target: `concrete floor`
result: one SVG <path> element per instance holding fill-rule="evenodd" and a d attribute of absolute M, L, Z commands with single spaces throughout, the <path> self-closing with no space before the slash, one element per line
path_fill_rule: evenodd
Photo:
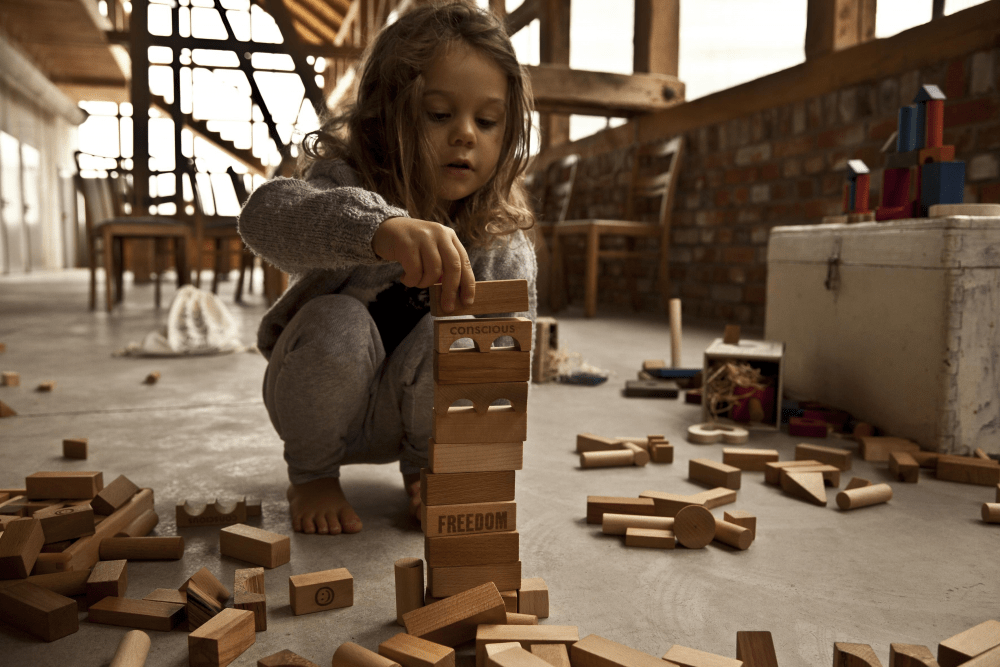
<path fill-rule="evenodd" d="M 560 346 L 613 373 L 610 381 L 596 388 L 553 384 L 532 387 L 524 468 L 516 477 L 523 576 L 543 576 L 551 592 L 551 625 L 578 625 L 581 637 L 593 632 L 659 657 L 675 643 L 733 657 L 737 630 L 770 630 L 781 665 L 830 665 L 834 641 L 869 643 L 887 666 L 890 642 L 931 645 L 1000 613 L 999 527 L 980 523 L 979 504 L 993 500 L 994 489 L 935 481 L 924 472 L 918 485 L 895 484 L 892 503 L 847 513 L 818 507 L 794 499 L 763 483 L 762 473 L 745 473 L 737 503 L 721 509 L 744 509 L 758 516 L 758 540 L 744 553 L 713 545 L 700 551 L 632 549 L 584 522 L 587 495 L 634 496 L 647 489 L 684 493 L 701 489 L 686 479 L 688 458 L 721 458 L 721 445 L 694 446 L 683 440 L 686 427 L 699 419 L 699 409 L 676 400 L 622 398 L 620 391 L 644 359 L 669 357 L 669 329 L 662 319 L 611 313 L 589 321 L 573 310 L 560 315 Z M 292 563 L 266 571 L 269 627 L 233 665 L 255 665 L 257 659 L 288 647 L 322 666 L 344 640 L 372 648 L 401 629 L 394 622 L 393 562 L 403 556 L 423 556 L 423 535 L 406 519 L 404 491 L 395 465 L 346 468 L 343 486 L 366 524 L 359 535 L 334 537 L 292 534 L 287 516 L 283 452 L 262 405 L 259 387 L 266 362 L 255 352 L 187 359 L 116 358 L 111 354 L 163 323 L 166 310 L 154 311 L 151 286 L 130 287 L 123 307 L 110 315 L 86 310 L 86 273 L 62 273 L 0 278 L 0 340 L 7 345 L 0 367 L 21 372 L 20 388 L 0 387 L 0 398 L 21 414 L 0 422 L 0 487 L 22 486 L 24 476 L 38 470 L 102 470 L 106 481 L 120 474 L 154 490 L 160 520 L 155 535 L 175 535 L 174 506 L 180 500 L 208 501 L 247 495 L 263 499 L 263 516 L 255 525 L 292 536 Z M 83 613 L 79 632 L 48 645 L 7 626 L 0 626 L 0 665 L 108 665 L 125 628 L 88 624 Z M 187 545 L 182 561 L 129 563 L 129 597 L 139 598 L 158 587 L 175 587 L 204 565 L 231 587 L 234 570 L 248 564 L 218 555 L 218 528 L 182 529 Z M 573 451 L 576 433 L 588 431 L 606 435 L 664 433 L 677 446 L 675 463 L 626 469 L 580 470 Z M 336 567 L 347 567 L 356 579 L 354 607 L 293 618 L 288 605 L 287 576 Z M 185 632 L 153 633 L 148 666 L 188 664 Z M 717 331 L 688 327 L 684 338 L 684 365 L 701 365 L 701 353 Z M 246 305 L 232 307 L 250 344 L 263 311 L 259 288 Z M 800 440 L 774 432 L 754 434 L 749 445 L 778 449 L 787 460 Z M 61 458 L 61 439 L 88 436 L 91 454 L 85 462 Z M 856 460 L 852 474 L 888 482 L 886 469 Z M 58 382 L 51 395 L 32 391 L 44 379 Z M 160 383 L 148 387 L 141 382 L 152 369 L 162 372 Z M 225 302 L 231 305 L 231 284 L 222 286 Z"/>

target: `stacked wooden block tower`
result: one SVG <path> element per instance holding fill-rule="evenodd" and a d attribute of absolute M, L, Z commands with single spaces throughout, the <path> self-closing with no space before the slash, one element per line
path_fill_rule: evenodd
<path fill-rule="evenodd" d="M 441 318 L 439 284 L 431 289 L 431 313 L 439 318 L 434 323 L 434 374 L 435 382 L 433 434 L 429 447 L 429 468 L 422 471 L 421 480 L 428 599 L 444 598 L 492 581 L 501 592 L 521 589 L 521 564 L 519 556 L 519 535 L 516 529 L 515 471 L 522 468 L 533 323 L 525 317 L 458 317 L 529 311 L 527 286 L 524 280 L 477 282 L 474 305 L 467 307 L 457 304 L 451 318 Z M 474 347 L 451 347 L 460 339 L 472 339 Z M 506 336 L 513 340 L 513 345 L 498 346 Z M 473 402 L 471 406 L 452 405 L 462 399 Z M 495 404 L 500 398 L 509 401 L 509 405 Z"/>

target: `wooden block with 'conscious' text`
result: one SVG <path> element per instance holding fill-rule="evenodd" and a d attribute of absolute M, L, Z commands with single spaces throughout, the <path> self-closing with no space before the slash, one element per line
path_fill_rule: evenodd
<path fill-rule="evenodd" d="M 448 353 L 455 342 L 465 338 L 472 340 L 477 351 L 484 353 L 503 348 L 494 345 L 499 337 L 509 337 L 513 339 L 517 350 L 523 352 L 531 350 L 532 340 L 532 323 L 529 318 L 521 317 L 506 318 L 444 319 L 434 321 L 434 349 L 440 353 Z"/>

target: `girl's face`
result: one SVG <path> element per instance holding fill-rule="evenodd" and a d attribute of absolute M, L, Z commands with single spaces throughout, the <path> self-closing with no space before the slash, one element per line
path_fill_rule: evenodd
<path fill-rule="evenodd" d="M 438 185 L 437 195 L 440 202 L 453 202 L 473 194 L 492 177 L 497 165 L 505 133 L 508 87 L 506 75 L 494 62 L 464 42 L 459 41 L 447 45 L 424 73 L 425 87 L 422 103 L 426 119 L 427 136 L 433 152 L 432 159 L 436 173 L 432 175 Z"/>

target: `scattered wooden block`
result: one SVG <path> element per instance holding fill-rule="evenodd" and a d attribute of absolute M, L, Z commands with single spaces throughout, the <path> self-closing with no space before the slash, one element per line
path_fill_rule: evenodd
<path fill-rule="evenodd" d="M 492 582 L 408 612 L 403 617 L 405 627 L 408 634 L 451 647 L 475 637 L 477 627 L 481 624 L 492 624 L 503 623 L 507 620 L 504 603 L 496 586 Z"/>
<path fill-rule="evenodd" d="M 138 491 L 138 487 L 121 474 L 112 482 L 99 491 L 90 502 L 95 514 L 104 515 L 110 515 L 121 506 Z"/>
<path fill-rule="evenodd" d="M 730 489 L 723 487 L 719 487 L 710 489 L 688 496 L 697 504 L 709 509 L 732 503 L 736 501 L 737 494 L 735 490 Z"/>
<path fill-rule="evenodd" d="M 839 486 L 841 471 L 836 467 L 814 461 L 779 461 L 765 464 L 765 481 L 770 484 L 780 485 L 782 476 L 787 472 L 820 472 L 826 485 L 835 487 Z"/>
<path fill-rule="evenodd" d="M 548 663 L 543 660 L 529 651 L 519 645 L 501 650 L 487 650 L 487 656 L 483 663 L 489 667 L 549 667 Z M 488 649 L 497 645 L 489 645 Z"/>
<path fill-rule="evenodd" d="M 500 563 L 513 563 L 519 560 L 519 533 L 515 531 L 500 532 L 425 538 L 425 556 L 428 567 L 451 567 L 465 565 L 486 565 Z"/>
<path fill-rule="evenodd" d="M 997 484 L 996 493 L 996 502 L 1000 503 L 1000 484 Z"/>
<path fill-rule="evenodd" d="M 114 534 L 114 537 L 143 537 L 148 535 L 159 522 L 159 516 L 151 509 L 143 512 L 137 516 L 123 528 Z"/>
<path fill-rule="evenodd" d="M 632 648 L 597 635 L 591 634 L 577 642 L 570 647 L 570 656 L 573 667 L 664 667 L 669 664 L 660 659 Z"/>
<path fill-rule="evenodd" d="M 184 609 L 183 605 L 143 600 L 138 600 L 112 596 L 107 596 L 88 608 L 88 622 L 149 630 L 170 631 L 183 619 Z"/>
<path fill-rule="evenodd" d="M 255 620 L 255 631 L 265 631 L 267 627 L 264 571 L 263 567 L 253 568 L 237 569 L 234 574 L 234 608 L 253 612 Z"/>
<path fill-rule="evenodd" d="M 788 432 L 790 436 L 823 438 L 827 437 L 829 431 L 827 423 L 823 420 L 803 417 L 790 417 L 789 420 Z"/>
<path fill-rule="evenodd" d="M 839 470 L 844 471 L 850 470 L 852 466 L 852 451 L 845 449 L 804 443 L 796 444 L 795 455 L 795 460 L 813 460 L 837 467 Z"/>
<path fill-rule="evenodd" d="M 887 484 L 875 484 L 842 491 L 837 494 L 836 501 L 841 510 L 850 510 L 887 502 L 892 498 L 892 488 Z"/>
<path fill-rule="evenodd" d="M 465 315 L 487 315 L 529 311 L 527 280 L 521 279 L 514 280 L 476 281 L 474 303 L 470 305 L 463 305 L 460 299 L 456 299 L 455 308 L 451 313 L 442 313 L 440 306 L 442 284 L 435 284 L 430 287 L 431 314 L 435 317 L 447 316 L 454 317 Z"/>
<path fill-rule="evenodd" d="M 602 532 L 608 535 L 625 535 L 629 528 L 639 528 L 659 530 L 671 530 L 674 522 L 672 517 L 649 516 L 607 513 L 603 513 Z"/>
<path fill-rule="evenodd" d="M 88 438 L 70 438 L 63 440 L 63 456 L 67 458 L 80 459 L 86 459 L 88 455 Z"/>
<path fill-rule="evenodd" d="M 312 662 L 287 649 L 258 660 L 257 667 L 320 667 Z"/>
<path fill-rule="evenodd" d="M 352 606 L 353 602 L 353 577 L 346 568 L 337 568 L 328 570 L 298 575 L 289 576 L 289 601 L 294 615 L 299 615 Z"/>
<path fill-rule="evenodd" d="M 784 469 L 780 471 L 779 485 L 785 483 L 784 478 L 787 474 L 792 473 L 800 474 L 807 473 L 820 473 L 825 486 L 838 487 L 840 482 L 841 472 L 837 467 L 826 464 L 817 464 L 815 465 L 803 466 L 795 468 Z"/>
<path fill-rule="evenodd" d="M 823 476 L 820 472 L 786 472 L 781 477 L 781 488 L 788 494 L 803 500 L 822 506 L 826 506 L 827 500 Z"/>
<path fill-rule="evenodd" d="M 661 659 L 682 667 L 740 667 L 743 663 L 739 660 L 730 658 L 674 644 Z"/>
<path fill-rule="evenodd" d="M 889 667 L 939 667 L 939 666 L 933 654 L 928 647 L 921 645 L 915 645 L 896 643 L 890 644 L 890 652 Z"/>
<path fill-rule="evenodd" d="M 74 471 L 52 472 L 47 471 L 30 474 L 26 478 L 26 497 L 30 499 L 92 499 L 103 489 L 103 476 L 101 472 L 85 471 Z"/>
<path fill-rule="evenodd" d="M 175 510 L 177 527 L 182 528 L 194 526 L 222 526 L 245 522 L 249 514 L 246 499 L 228 503 L 222 503 L 217 500 L 211 504 L 191 504 L 190 502 L 178 503 Z"/>
<path fill-rule="evenodd" d="M 536 644 L 531 646 L 530 651 L 533 655 L 542 659 L 552 667 L 571 667 L 568 650 L 565 644 Z"/>
<path fill-rule="evenodd" d="M 124 597 L 127 591 L 128 584 L 127 567 L 127 560 L 114 560 L 112 561 L 100 561 L 95 564 L 87 581 L 86 594 L 89 607 L 107 596 Z"/>
<path fill-rule="evenodd" d="M 495 350 L 511 349 L 507 346 L 495 346 L 497 338 L 510 337 L 515 341 L 515 349 L 522 352 L 532 350 L 532 323 L 529 318 L 521 317 L 505 318 L 447 319 L 439 319 L 434 322 L 434 349 L 441 354 L 449 353 L 454 343 L 461 339 L 470 339 L 474 344 L 474 350 L 485 353 Z"/>
<path fill-rule="evenodd" d="M 185 545 L 184 537 L 178 536 L 165 536 L 163 537 L 122 537 L 106 538 L 101 540 L 99 553 L 102 560 L 180 560 L 183 556 Z"/>
<path fill-rule="evenodd" d="M 422 639 L 405 633 L 400 633 L 379 644 L 378 653 L 403 667 L 455 667 L 455 649 Z"/>
<path fill-rule="evenodd" d="M 635 443 L 629 442 L 624 442 L 624 447 L 628 450 L 633 452 L 633 462 L 635 466 L 641 467 L 649 464 L 650 456 L 646 448 L 641 447 Z M 581 466 L 582 464 L 582 457 L 581 459 Z"/>
<path fill-rule="evenodd" d="M 576 439 L 576 451 L 579 455 L 585 452 L 600 451 L 620 451 L 624 449 L 624 442 L 619 439 L 602 437 L 591 433 L 579 433 Z"/>
<path fill-rule="evenodd" d="M 627 447 L 619 450 L 597 451 L 582 452 L 579 456 L 579 463 L 581 468 L 586 469 L 614 467 L 626 467 L 635 465 L 635 452 Z"/>
<path fill-rule="evenodd" d="M 754 540 L 756 536 L 756 517 L 748 512 L 738 510 L 724 511 L 724 520 L 728 522 L 749 529 Z"/>
<path fill-rule="evenodd" d="M 921 468 L 930 469 L 936 469 L 937 464 L 937 460 L 940 454 L 936 452 L 914 451 L 912 452 L 908 452 L 917 462 Z"/>
<path fill-rule="evenodd" d="M 22 495 L 15 495 L 0 503 L 0 515 L 5 516 L 10 516 L 23 517 L 27 515 L 27 505 L 28 501 L 26 497 Z"/>
<path fill-rule="evenodd" d="M 423 560 L 415 558 L 402 558 L 394 562 L 397 623 L 403 626 L 403 616 L 408 612 L 423 606 L 424 602 L 424 577 Z M 425 540 L 425 544 L 430 540 Z"/>
<path fill-rule="evenodd" d="M 86 582 L 89 577 L 91 569 L 63 572 L 28 576 L 26 579 L 10 580 L 0 580 L 0 588 L 15 585 L 19 583 L 29 583 L 62 595 L 68 597 L 82 596 L 86 594 Z"/>
<path fill-rule="evenodd" d="M 765 464 L 769 462 L 775 462 L 779 460 L 779 454 L 777 450 L 771 449 L 736 448 L 723 448 L 723 463 L 727 465 L 735 467 L 743 471 L 763 472 L 765 469 Z"/>
<path fill-rule="evenodd" d="M 19 518 L 8 523 L 0 536 L 0 579 L 24 579 L 30 574 L 44 543 L 44 533 L 40 521 L 35 518 Z"/>
<path fill-rule="evenodd" d="M 754 540 L 754 533 L 750 529 L 728 521 L 716 518 L 716 522 L 714 539 L 727 545 L 739 550 L 745 550 L 749 548 Z"/>
<path fill-rule="evenodd" d="M 515 496 L 515 471 L 500 471 L 436 474 L 425 468 L 421 470 L 421 497 L 423 504 L 427 506 L 509 501 L 513 501 Z"/>
<path fill-rule="evenodd" d="M 941 667 L 956 667 L 973 659 L 991 650 L 1000 645 L 1000 621 L 994 620 L 988 620 L 940 642 L 938 646 L 937 660 Z"/>
<path fill-rule="evenodd" d="M 990 460 L 986 461 L 978 458 L 947 455 L 939 455 L 937 462 L 936 475 L 937 479 L 976 485 L 993 486 L 1000 483 L 1000 463 Z"/>
<path fill-rule="evenodd" d="M 745 444 L 749 438 L 749 431 L 745 428 L 708 422 L 692 425 L 687 429 L 687 441 L 697 444 L 710 444 L 721 441 L 727 444 Z"/>
<path fill-rule="evenodd" d="M 433 438 L 435 442 L 447 444 L 462 444 L 504 442 L 523 442 L 527 436 L 527 411 L 519 411 L 511 406 L 491 405 L 486 413 L 479 413 L 471 406 L 449 408 L 445 413 L 433 412 Z"/>
<path fill-rule="evenodd" d="M 488 582 L 493 582 L 498 589 L 509 590 L 519 588 L 521 581 L 521 562 L 504 563 L 481 565 L 446 567 L 427 567 L 428 585 L 434 597 L 447 597 L 476 587 Z"/>
<path fill-rule="evenodd" d="M 160 371 L 151 371 L 144 379 L 143 383 L 147 385 L 152 385 L 157 383 L 161 376 Z"/>
<path fill-rule="evenodd" d="M 541 577 L 522 579 L 517 595 L 518 599 L 517 612 L 523 614 L 530 614 L 540 618 L 549 618 L 549 592 L 546 583 Z"/>
<path fill-rule="evenodd" d="M 652 500 L 654 504 L 654 510 L 649 514 L 661 517 L 674 517 L 680 509 L 688 506 L 697 505 L 702 505 L 702 500 L 693 496 L 687 496 L 657 491 L 647 490 L 640 493 L 640 499 Z M 627 513 L 618 511 L 614 508 L 609 508 L 607 511 L 620 514 Z M 588 514 L 588 523 L 592 523 L 591 522 Z"/>
<path fill-rule="evenodd" d="M 391 660 L 351 642 L 344 642 L 334 653 L 332 661 L 332 667 L 400 667 L 397 663 Z"/>
<path fill-rule="evenodd" d="M 963 667 L 993 667 L 996 665 L 1000 665 L 1000 646 L 996 646 L 972 659 L 967 662 L 963 663 Z"/>
<path fill-rule="evenodd" d="M 547 644 L 560 643 L 570 647 L 579 640 L 578 628 L 574 626 L 528 625 L 518 625 L 512 626 L 483 624 L 478 627 L 476 634 L 476 667 L 485 667 L 486 646 L 494 643 L 517 642 L 526 649 L 535 644 Z"/>
<path fill-rule="evenodd" d="M 155 589 L 141 599 L 148 601 L 161 602 L 172 604 L 186 605 L 187 601 L 187 596 L 186 592 L 173 589 L 163 588 Z"/>
<path fill-rule="evenodd" d="M 482 444 L 468 443 L 454 443 L 440 444 L 431 438 L 428 453 L 430 470 L 435 473 L 447 473 L 512 470 L 521 470 L 523 463 L 523 442 L 491 443 L 486 448 Z"/>
<path fill-rule="evenodd" d="M 225 555 L 268 568 L 274 568 L 290 562 L 290 541 L 289 537 L 243 524 L 237 524 L 220 530 L 220 554 Z"/>
<path fill-rule="evenodd" d="M 518 592 L 515 588 L 514 590 L 504 591 L 500 591 L 501 597 L 503 598 L 505 606 L 505 610 L 508 614 L 517 613 L 518 602 L 517 597 Z"/>
<path fill-rule="evenodd" d="M 14 584 L 0 588 L 0 620 L 5 622 L 46 642 L 54 641 L 77 631 L 79 627 L 76 602 L 69 598 L 31 583 L 19 582 Z"/>
<path fill-rule="evenodd" d="M 650 454 L 651 460 L 655 463 L 672 463 L 674 459 L 674 449 L 672 444 L 656 442 L 650 445 Z"/>
<path fill-rule="evenodd" d="M 252 645 L 255 643 L 254 616 L 252 612 L 238 609 L 225 609 L 212 619 L 189 634 L 188 638 L 189 656 L 189 666 L 194 667 L 222 667 L 231 663 Z"/>
<path fill-rule="evenodd" d="M 976 448 L 973 452 L 972 456 L 984 460 L 988 461 L 992 460 L 988 454 L 981 448 Z"/>
<path fill-rule="evenodd" d="M 56 381 L 43 381 L 36 387 L 36 391 L 45 393 L 50 392 L 54 390 L 56 386 Z"/>
<path fill-rule="evenodd" d="M 206 595 L 217 601 L 221 605 L 225 605 L 230 596 L 230 591 L 222 582 L 217 579 L 207 567 L 203 567 L 188 579 L 178 590 L 185 592 L 192 584 L 195 585 Z"/>
<path fill-rule="evenodd" d="M 707 459 L 690 459 L 689 464 L 689 479 L 714 487 L 722 487 L 734 490 L 739 490 L 741 479 L 741 470 L 733 466 Z"/>
<path fill-rule="evenodd" d="M 857 477 L 853 477 L 848 483 L 845 488 L 845 490 L 851 490 L 856 488 L 860 488 L 872 485 L 872 482 L 866 479 Z"/>
<path fill-rule="evenodd" d="M 16 387 L 20 385 L 20 376 L 18 372 L 12 371 L 5 371 L 0 374 L 0 386 Z"/>
<path fill-rule="evenodd" d="M 887 462 L 891 451 L 920 452 L 920 446 L 908 439 L 886 436 L 860 436 L 855 438 L 859 441 L 859 453 L 864 461 Z"/>
<path fill-rule="evenodd" d="M 605 513 L 651 516 L 656 512 L 655 498 L 647 498 L 613 497 L 601 496 L 587 496 L 587 524 L 601 524 Z"/>
<path fill-rule="evenodd" d="M 1000 523 L 1000 503 L 983 503 L 981 511 L 982 520 L 987 523 Z"/>
<path fill-rule="evenodd" d="M 626 529 L 625 538 L 625 545 L 633 547 L 655 548 L 662 549 L 674 549 L 676 542 L 675 534 L 670 530 L 639 528 L 631 527 Z"/>
<path fill-rule="evenodd" d="M 723 338 L 723 343 L 729 345 L 738 345 L 741 333 L 741 327 L 738 325 L 726 325 Z"/>
<path fill-rule="evenodd" d="M 433 537 L 457 534 L 466 534 L 490 532 L 511 531 L 516 529 L 516 501 L 492 503 L 477 503 L 458 505 L 423 507 L 424 517 L 424 532 L 427 537 Z"/>
<path fill-rule="evenodd" d="M 0 418 L 5 418 L 15 416 L 18 414 L 14 409 L 2 401 L 0 401 Z"/>
<path fill-rule="evenodd" d="M 197 583 L 189 581 L 185 592 L 186 598 L 185 610 L 189 631 L 200 627 L 219 614 L 224 609 L 224 604 L 219 602 L 212 594 L 203 590 Z"/>
<path fill-rule="evenodd" d="M 834 667 L 883 667 L 874 652 L 868 644 L 855 644 L 838 642 L 834 644 Z"/>
<path fill-rule="evenodd" d="M 124 635 L 119 644 L 114 657 L 109 667 L 144 667 L 151 643 L 148 635 L 140 630 L 131 630 Z"/>
<path fill-rule="evenodd" d="M 538 617 L 531 614 L 525 614 L 514 612 L 508 612 L 506 614 L 506 625 L 538 625 Z"/>
<path fill-rule="evenodd" d="M 39 520 L 44 534 L 45 544 L 50 544 L 93 534 L 95 533 L 94 512 L 89 504 L 58 503 L 33 513 L 33 517 Z"/>
<path fill-rule="evenodd" d="M 893 476 L 898 480 L 905 483 L 917 483 L 919 480 L 919 465 L 912 455 L 906 452 L 898 451 L 894 451 L 889 453 L 889 469 Z"/>
<path fill-rule="evenodd" d="M 684 508 L 677 512 L 674 523 L 673 530 L 677 540 L 682 546 L 691 549 L 703 548 L 713 540 L 715 535 L 715 518 L 708 509 L 697 505 L 692 505 Z"/>
<path fill-rule="evenodd" d="M 778 664 L 773 644 L 771 633 L 767 631 L 737 631 L 736 659 L 743 661 L 743 667 L 778 667 Z"/>

